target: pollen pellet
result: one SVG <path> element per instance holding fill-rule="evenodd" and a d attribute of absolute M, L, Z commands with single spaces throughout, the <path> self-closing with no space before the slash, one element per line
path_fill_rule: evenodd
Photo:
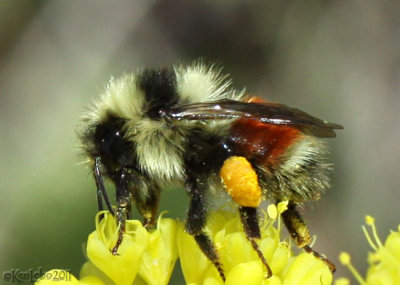
<path fill-rule="evenodd" d="M 261 201 L 261 189 L 258 183 L 258 178 L 256 172 L 246 158 L 237 156 L 233 156 L 227 159 L 226 159 L 220 171 L 220 175 L 225 186 L 225 190 L 228 192 L 235 202 L 241 206 L 250 207 L 258 207 Z"/>

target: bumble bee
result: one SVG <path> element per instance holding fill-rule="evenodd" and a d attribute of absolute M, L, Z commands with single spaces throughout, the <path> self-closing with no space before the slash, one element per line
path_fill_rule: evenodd
<path fill-rule="evenodd" d="M 327 147 L 321 138 L 335 137 L 334 129 L 343 129 L 340 125 L 318 119 L 300 110 L 276 103 L 271 103 L 232 88 L 230 77 L 220 74 L 222 70 L 197 63 L 190 66 L 176 66 L 171 69 L 146 69 L 134 74 L 128 74 L 110 81 L 102 97 L 83 118 L 82 127 L 79 134 L 85 155 L 93 171 L 97 187 L 97 197 L 99 209 L 103 209 L 103 200 L 111 213 L 116 217 L 119 227 L 118 239 L 111 252 L 117 254 L 125 228 L 125 220 L 131 218 L 131 206 L 133 201 L 142 217 L 144 226 L 148 227 L 154 224 L 158 209 L 160 194 L 165 185 L 176 184 L 185 188 L 190 198 L 185 228 L 194 238 L 200 248 L 217 269 L 223 281 L 225 277 L 215 245 L 204 229 L 207 221 L 208 200 L 211 192 L 227 191 L 237 206 L 245 234 L 265 266 L 269 277 L 273 274 L 256 241 L 260 236 L 259 217 L 257 211 L 262 198 L 274 201 L 289 200 L 288 210 L 283 213 L 283 220 L 291 236 L 299 247 L 321 259 L 334 271 L 335 265 L 310 248 L 311 237 L 305 224 L 296 209 L 297 205 L 309 200 L 317 200 L 328 185 L 327 173 L 330 167 L 326 160 Z M 114 210 L 105 190 L 103 178 L 109 178 L 116 187 L 116 206 Z"/>

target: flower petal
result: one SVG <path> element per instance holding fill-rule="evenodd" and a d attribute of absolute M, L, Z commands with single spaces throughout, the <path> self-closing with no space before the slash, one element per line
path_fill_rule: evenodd
<path fill-rule="evenodd" d="M 149 242 L 148 247 L 143 254 L 139 273 L 146 283 L 152 285 L 159 285 L 168 284 L 170 278 L 178 255 L 176 243 L 177 223 L 173 219 L 160 218 L 156 230 L 149 234 Z"/>
<path fill-rule="evenodd" d="M 193 237 L 185 232 L 183 223 L 179 225 L 177 236 L 177 244 L 181 267 L 186 283 L 203 284 L 204 275 L 209 267 L 212 266 L 208 259 L 205 256 L 196 243 Z"/>
<path fill-rule="evenodd" d="M 126 221 L 126 232 L 123 236 L 123 241 L 120 246 L 118 251 L 118 255 L 113 255 L 110 250 L 115 245 L 117 230 L 115 219 L 112 215 L 106 215 L 98 224 L 96 231 L 89 235 L 87 245 L 87 253 L 88 257 L 92 263 L 109 277 L 117 284 L 132 284 L 138 271 L 142 255 L 148 244 L 148 232 L 139 221 L 130 220 Z"/>
<path fill-rule="evenodd" d="M 261 263 L 257 261 L 251 261 L 249 262 L 244 262 L 238 264 L 232 268 L 227 276 L 226 283 L 224 284 L 231 285 L 240 285 L 244 284 L 249 285 L 261 285 L 264 278 L 264 270 Z"/>

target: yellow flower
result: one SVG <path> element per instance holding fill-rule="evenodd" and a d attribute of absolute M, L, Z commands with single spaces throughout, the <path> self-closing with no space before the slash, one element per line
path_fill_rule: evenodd
<path fill-rule="evenodd" d="M 280 241 L 280 214 L 286 209 L 287 203 L 279 203 L 278 208 L 271 204 L 267 211 L 269 218 L 265 217 L 262 227 L 262 237 L 258 243 L 273 272 L 273 277 L 265 279 L 266 269 L 244 234 L 240 219 L 237 214 L 227 211 L 219 211 L 211 213 L 206 229 L 216 245 L 226 276 L 226 284 L 246 284 L 250 285 L 255 284 L 271 285 L 280 284 L 305 284 L 309 285 L 316 284 L 332 284 L 332 275 L 327 265 L 312 255 L 305 253 L 294 256 L 288 243 Z M 179 226 L 177 239 L 179 255 L 182 269 L 187 284 L 223 284 L 221 279 L 216 269 L 200 250 L 191 236 L 185 233 L 183 225 Z M 273 226 L 277 221 L 277 229 Z"/>
<path fill-rule="evenodd" d="M 123 241 L 115 257 L 110 251 L 116 243 L 118 230 L 115 218 L 107 212 L 100 212 L 96 218 L 96 230 L 89 235 L 87 246 L 87 254 L 89 261 L 82 266 L 79 280 L 72 275 L 63 283 L 51 277 L 57 274 L 65 274 L 65 271 L 55 270 L 47 272 L 36 284 L 119 284 L 168 284 L 174 266 L 179 253 L 182 270 L 187 284 L 198 285 L 202 284 L 207 285 L 222 284 L 222 280 L 216 269 L 200 250 L 193 237 L 185 233 L 183 224 L 170 219 L 160 217 L 155 230 L 149 232 L 136 220 L 126 221 L 126 232 L 123 237 Z M 226 276 L 226 284 L 234 285 L 238 284 L 283 285 L 308 285 L 319 284 L 327 285 L 332 283 L 332 275 L 326 264 L 312 255 L 304 252 L 298 255 L 293 255 L 290 244 L 281 240 L 280 235 L 281 226 L 280 217 L 281 213 L 287 209 L 287 201 L 276 205 L 270 205 L 264 214 L 263 223 L 261 227 L 262 238 L 257 242 L 274 274 L 266 280 L 266 268 L 246 237 L 238 214 L 231 211 L 217 211 L 210 213 L 206 230 L 213 240 L 217 248 Z"/>
<path fill-rule="evenodd" d="M 398 227 L 398 231 L 391 232 L 383 245 L 377 233 L 374 219 L 370 216 L 366 216 L 366 224 L 371 228 L 372 236 L 363 225 L 363 230 L 367 240 L 373 250 L 374 251 L 369 253 L 368 260 L 370 266 L 367 272 L 365 280 L 351 264 L 350 255 L 344 252 L 339 257 L 339 258 L 343 265 L 347 266 L 360 284 L 365 285 L 391 285 L 400 284 L 400 226 Z M 336 285 L 345 284 L 339 282 L 346 282 L 341 279 L 335 283 Z"/>
<path fill-rule="evenodd" d="M 134 220 L 130 220 L 126 221 L 126 231 L 123 237 L 123 241 L 118 250 L 118 255 L 113 255 L 110 250 L 113 248 L 117 239 L 118 231 L 115 219 L 112 215 L 107 212 L 100 212 L 96 217 L 96 230 L 89 235 L 86 249 L 89 260 L 81 269 L 80 280 L 71 275 L 70 280 L 65 280 L 66 284 L 132 284 L 137 279 L 137 275 L 148 284 L 168 284 L 175 263 L 177 258 L 176 239 L 176 233 L 177 225 L 175 221 L 171 219 L 164 218 L 160 215 L 156 230 L 148 232 L 142 225 L 140 221 Z M 62 284 L 58 280 L 49 278 L 43 278 L 36 283 L 40 285 L 49 284 Z M 50 271 L 43 276 L 49 276 Z"/>
<path fill-rule="evenodd" d="M 114 217 L 105 211 L 103 220 L 96 219 L 96 231 L 89 235 L 86 249 L 88 258 L 97 268 L 103 272 L 112 280 L 117 284 L 132 284 L 138 271 L 142 255 L 147 247 L 149 238 L 148 233 L 139 221 L 135 220 L 126 221 L 126 232 L 123 237 L 123 242 L 118 251 L 118 255 L 113 255 L 110 250 L 116 244 L 118 230 Z M 98 216 L 104 214 L 100 213 Z"/>

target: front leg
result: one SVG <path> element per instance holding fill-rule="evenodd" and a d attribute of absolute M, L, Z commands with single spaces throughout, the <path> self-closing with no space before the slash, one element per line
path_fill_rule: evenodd
<path fill-rule="evenodd" d="M 216 248 L 211 238 L 204 232 L 204 228 L 206 224 L 207 213 L 205 203 L 205 197 L 204 188 L 202 189 L 198 187 L 197 179 L 193 176 L 187 178 L 186 187 L 188 192 L 190 196 L 190 202 L 185 228 L 187 233 L 193 236 L 196 242 L 202 251 L 211 262 L 213 263 L 220 275 L 222 280 L 225 281 L 225 275 L 221 264 L 218 255 Z"/>
<path fill-rule="evenodd" d="M 158 209 L 158 205 L 160 194 L 160 188 L 154 183 L 148 181 L 138 173 L 127 168 L 122 168 L 122 169 L 116 178 L 116 199 L 117 205 L 116 212 L 116 216 L 118 227 L 118 238 L 116 243 L 112 250 L 113 255 L 117 255 L 119 247 L 122 242 L 125 229 L 126 220 L 131 218 L 131 209 L 132 201 L 134 201 L 139 212 L 143 217 L 143 224 L 146 228 L 153 225 L 155 221 Z"/>
<path fill-rule="evenodd" d="M 130 217 L 131 205 L 131 196 L 128 187 L 127 169 L 122 168 L 118 176 L 119 176 L 116 185 L 116 201 L 117 203 L 116 214 L 118 229 L 118 236 L 117 241 L 115 245 L 111 251 L 113 255 L 118 255 L 118 250 L 123 240 L 123 235 L 125 232 L 125 226 L 126 220 Z"/>

